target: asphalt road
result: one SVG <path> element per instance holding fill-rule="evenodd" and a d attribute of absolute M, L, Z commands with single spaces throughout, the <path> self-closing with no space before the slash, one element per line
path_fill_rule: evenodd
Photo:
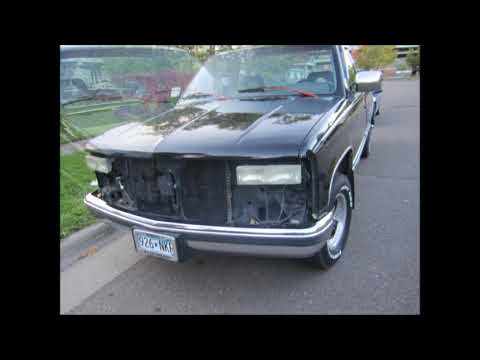
<path fill-rule="evenodd" d="M 175 264 L 151 257 L 144 257 L 69 312 L 75 314 L 415 314 L 419 312 L 419 80 L 394 80 L 384 82 L 383 105 L 374 132 L 371 156 L 358 164 L 356 176 L 356 202 L 348 244 L 340 261 L 327 272 L 318 271 L 299 261 L 255 258 L 210 254 L 200 254 L 185 263 Z"/>

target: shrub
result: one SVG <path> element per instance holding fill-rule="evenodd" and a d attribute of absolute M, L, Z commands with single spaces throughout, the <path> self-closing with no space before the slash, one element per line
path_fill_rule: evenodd
<path fill-rule="evenodd" d="M 357 64 L 361 68 L 369 70 L 370 69 L 380 69 L 385 67 L 391 64 L 395 61 L 396 57 L 396 51 L 394 46 L 388 45 L 367 45 L 361 47 L 358 52 Z"/>
<path fill-rule="evenodd" d="M 418 71 L 418 70 L 420 63 L 420 55 L 419 50 L 417 51 L 412 50 L 414 49 L 410 49 L 407 55 L 406 60 L 407 64 L 411 67 L 413 75 L 414 74 Z"/>

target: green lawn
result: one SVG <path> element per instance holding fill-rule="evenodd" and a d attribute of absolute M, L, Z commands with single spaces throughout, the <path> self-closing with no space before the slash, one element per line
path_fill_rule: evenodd
<path fill-rule="evenodd" d="M 69 143 L 89 138 L 90 137 L 86 135 L 72 129 L 68 129 L 71 131 L 69 132 L 65 131 L 67 130 L 61 129 L 60 132 L 60 143 L 63 144 Z"/>
<path fill-rule="evenodd" d="M 139 121 L 145 118 L 145 115 L 136 115 L 135 110 L 139 107 L 143 108 L 143 105 L 136 100 L 128 100 L 130 101 L 103 103 L 95 103 L 78 106 L 70 106 L 65 109 L 62 115 L 63 124 L 71 133 L 67 133 L 65 129 L 61 129 L 60 139 L 62 144 L 94 137 L 102 134 L 108 130 L 132 121 Z M 127 110 L 122 117 L 114 112 L 120 108 L 120 106 Z M 173 104 L 162 104 L 163 112 L 173 105 Z M 158 105 L 151 105 L 155 109 Z"/>
<path fill-rule="evenodd" d="M 60 156 L 60 238 L 63 239 L 72 233 L 85 227 L 95 222 L 95 218 L 89 212 L 83 203 L 83 198 L 86 193 L 95 189 L 90 184 L 95 178 L 94 172 L 87 167 L 85 161 L 85 152 L 77 152 L 73 154 Z"/>
<path fill-rule="evenodd" d="M 126 102 L 103 104 L 89 104 L 81 106 L 69 107 L 64 111 L 62 119 L 64 126 L 69 129 L 69 133 L 62 128 L 60 138 L 62 144 L 94 137 L 99 135 L 110 129 L 121 125 L 130 121 L 140 120 L 142 118 L 131 114 L 124 117 L 117 116 L 114 111 L 121 104 L 126 108 L 139 107 L 139 103 Z"/>
<path fill-rule="evenodd" d="M 72 115 L 66 115 L 66 121 L 69 125 L 73 125 L 74 129 L 78 129 L 81 134 L 85 134 L 86 137 L 91 137 L 96 136 L 101 134 L 105 131 L 109 129 L 117 126 L 127 121 L 126 120 L 118 117 L 110 110 L 108 111 L 103 111 L 84 114 Z"/>

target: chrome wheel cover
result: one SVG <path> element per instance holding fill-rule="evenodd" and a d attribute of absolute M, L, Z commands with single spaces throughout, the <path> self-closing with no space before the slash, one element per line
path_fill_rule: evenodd
<path fill-rule="evenodd" d="M 335 203 L 335 207 L 334 212 L 333 219 L 335 226 L 333 234 L 331 238 L 327 240 L 327 249 L 329 254 L 333 259 L 338 258 L 341 254 L 341 242 L 346 226 L 348 208 L 346 196 L 343 192 L 339 192 L 336 196 Z"/>

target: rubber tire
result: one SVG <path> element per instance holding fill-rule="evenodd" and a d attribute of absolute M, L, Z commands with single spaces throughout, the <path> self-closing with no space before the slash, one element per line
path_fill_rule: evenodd
<path fill-rule="evenodd" d="M 349 234 L 352 213 L 353 191 L 348 177 L 338 172 L 335 176 L 332 188 L 332 199 L 335 199 L 337 194 L 342 191 L 344 192 L 347 200 L 347 217 L 345 225 L 345 229 L 342 237 L 340 246 L 341 252 L 340 256 L 333 258 L 328 251 L 327 244 L 324 245 L 321 250 L 312 257 L 306 260 L 312 265 L 321 269 L 326 270 L 333 266 L 341 257 L 343 253 Z"/>
<path fill-rule="evenodd" d="M 367 139 L 364 147 L 361 154 L 361 158 L 368 158 L 370 154 L 371 151 L 370 146 L 372 130 L 371 128 L 370 131 L 367 137 Z"/>

